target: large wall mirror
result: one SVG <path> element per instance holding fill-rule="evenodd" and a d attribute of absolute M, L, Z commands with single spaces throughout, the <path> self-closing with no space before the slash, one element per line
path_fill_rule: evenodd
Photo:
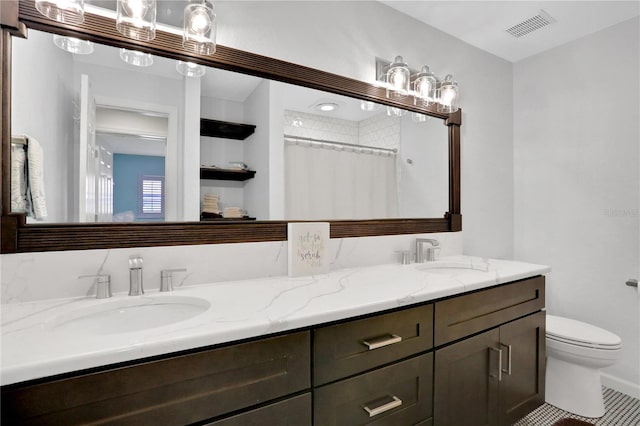
<path fill-rule="evenodd" d="M 459 205 L 459 113 L 449 115 L 413 106 L 410 101 L 388 101 L 380 87 L 220 46 L 214 56 L 202 57 L 181 51 L 178 35 L 161 32 L 154 43 L 134 43 L 116 35 L 111 18 L 91 15 L 81 26 L 60 25 L 39 15 L 31 1 L 20 2 L 20 23 L 28 27 L 26 38 L 3 36 L 3 52 L 12 68 L 3 72 L 3 83 L 12 95 L 3 99 L 4 120 L 10 122 L 10 134 L 3 123 L 3 159 L 12 165 L 25 160 L 26 142 L 35 140 L 41 151 L 43 200 L 25 203 L 19 194 L 24 176 L 3 164 L 3 238 L 3 252 L 11 252 L 276 240 L 286 239 L 286 221 L 331 220 L 332 237 L 451 231 L 461 229 Z M 53 43 L 63 34 L 93 40 L 92 54 L 71 54 Z M 143 67 L 124 62 L 122 49 L 133 48 L 150 54 L 151 65 Z M 202 64 L 205 75 L 195 78 L 178 73 L 177 64 L 182 59 Z"/>

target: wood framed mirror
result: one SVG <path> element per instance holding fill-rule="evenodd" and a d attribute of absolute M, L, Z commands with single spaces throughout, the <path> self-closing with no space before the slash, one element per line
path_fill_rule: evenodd
<path fill-rule="evenodd" d="M 271 58 L 219 45 L 214 55 L 202 56 L 183 50 L 181 36 L 168 32 L 158 31 L 153 42 L 138 42 L 124 37 L 116 31 L 115 22 L 112 18 L 86 13 L 84 23 L 76 25 L 63 24 L 47 19 L 36 10 L 32 0 L 0 1 L 0 14 L 2 26 L 1 50 L 2 58 L 2 106 L 2 253 L 31 252 L 112 248 L 273 241 L 286 240 L 286 220 L 276 220 L 205 222 L 121 223 L 66 223 L 28 224 L 24 213 L 12 213 L 10 197 L 11 131 L 11 83 L 12 37 L 27 37 L 29 29 L 79 38 L 116 47 L 125 47 L 156 55 L 250 75 L 404 109 L 441 119 L 447 127 L 448 139 L 448 210 L 442 217 L 351 220 L 331 220 L 331 238 L 458 231 L 462 229 L 460 210 L 460 137 L 461 111 L 451 114 L 438 113 L 435 107 L 415 107 L 409 98 L 399 101 L 387 100 L 384 88 L 371 84 Z"/>

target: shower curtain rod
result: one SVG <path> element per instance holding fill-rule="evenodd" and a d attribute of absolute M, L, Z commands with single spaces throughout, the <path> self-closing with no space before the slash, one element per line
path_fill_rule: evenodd
<path fill-rule="evenodd" d="M 364 150 L 369 150 L 382 152 L 388 154 L 397 154 L 397 149 L 384 148 L 372 146 L 364 145 L 353 144 L 349 143 L 332 141 L 327 140 L 304 137 L 295 136 L 284 134 L 285 140 L 292 142 L 298 141 L 305 142 L 312 144 L 315 143 L 319 144 L 332 145 L 343 147 L 347 147 Z"/>

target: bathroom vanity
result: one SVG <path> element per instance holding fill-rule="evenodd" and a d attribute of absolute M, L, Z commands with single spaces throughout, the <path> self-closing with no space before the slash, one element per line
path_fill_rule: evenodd
<path fill-rule="evenodd" d="M 59 327 L 58 319 L 80 309 L 108 302 L 88 298 L 9 306 L 3 317 L 2 422 L 9 424 L 78 424 L 83 423 L 152 424 L 285 425 L 350 425 L 369 424 L 414 425 L 510 424 L 544 402 L 544 277 L 547 267 L 522 263 L 457 256 L 447 261 L 408 265 L 385 265 L 336 271 L 320 277 L 292 278 L 282 277 L 195 286 L 174 291 L 174 295 L 197 296 L 212 302 L 210 308 L 194 318 L 165 326 L 130 332 L 91 336 Z"/>

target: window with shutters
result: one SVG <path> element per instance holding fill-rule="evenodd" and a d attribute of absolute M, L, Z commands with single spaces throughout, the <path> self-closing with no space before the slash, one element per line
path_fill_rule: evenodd
<path fill-rule="evenodd" d="M 164 184 L 164 176 L 159 176 L 141 175 L 139 181 L 138 201 L 139 209 L 137 217 L 139 218 L 154 219 L 164 219 L 164 207 L 165 203 Z"/>

